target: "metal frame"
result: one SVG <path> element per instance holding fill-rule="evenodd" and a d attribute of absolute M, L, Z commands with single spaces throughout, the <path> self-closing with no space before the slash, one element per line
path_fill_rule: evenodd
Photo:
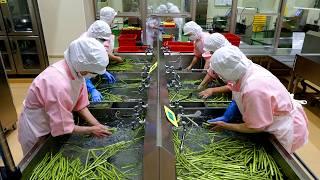
<path fill-rule="evenodd" d="M 37 21 L 36 20 L 37 24 L 38 34 L 40 40 L 42 53 L 43 56 L 42 57 L 43 59 L 42 60 L 45 66 L 44 68 L 50 65 L 49 64 L 49 63 L 47 51 L 45 41 L 44 34 L 42 26 L 41 18 L 40 15 L 39 8 L 37 0 L 33 0 L 33 5 L 32 5 L 35 12 L 35 16 Z"/>
<path fill-rule="evenodd" d="M 230 33 L 235 33 L 237 20 L 237 12 L 238 0 L 234 0 L 232 1 L 231 14 L 230 25 L 229 29 Z"/>
<path fill-rule="evenodd" d="M 278 48 L 279 43 L 280 39 L 281 30 L 283 21 L 284 14 L 287 1 L 288 0 L 280 0 L 279 2 L 279 4 L 280 2 L 278 11 L 279 13 L 277 19 L 276 27 L 274 37 L 274 42 L 273 46 L 274 48 Z"/>
<path fill-rule="evenodd" d="M 0 9 L 0 29 L 1 27 L 0 31 L 0 35 L 2 36 L 6 35 L 6 30 L 3 19 L 2 11 Z"/>

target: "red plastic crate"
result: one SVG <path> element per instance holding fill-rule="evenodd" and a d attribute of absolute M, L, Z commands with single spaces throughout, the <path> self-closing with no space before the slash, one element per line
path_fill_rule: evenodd
<path fill-rule="evenodd" d="M 135 46 L 136 44 L 137 39 L 137 35 L 135 34 L 122 34 L 118 37 L 119 47 L 124 46 Z"/>
<path fill-rule="evenodd" d="M 136 34 L 137 36 L 137 41 L 140 41 L 141 39 L 141 30 L 134 30 L 126 29 L 122 29 L 120 33 L 120 35 L 125 34 Z"/>
<path fill-rule="evenodd" d="M 239 47 L 240 43 L 240 37 L 234 34 L 230 33 L 223 33 L 223 34 L 226 38 L 232 45 L 237 46 Z"/>
<path fill-rule="evenodd" d="M 168 49 L 169 47 L 170 51 L 179 52 L 192 52 L 194 51 L 194 47 L 192 46 L 178 45 L 168 45 Z"/>
<path fill-rule="evenodd" d="M 120 46 L 116 51 L 120 53 L 128 52 L 129 53 L 144 52 L 145 52 L 145 50 L 149 47 L 147 46 Z"/>
<path fill-rule="evenodd" d="M 168 41 L 164 43 L 164 46 L 176 45 L 179 46 L 192 46 L 193 48 L 194 44 L 193 42 L 184 42 L 172 41 Z"/>
<path fill-rule="evenodd" d="M 162 38 L 163 44 L 167 42 L 173 41 L 173 36 L 171 35 L 165 35 L 167 36 L 162 36 Z"/>

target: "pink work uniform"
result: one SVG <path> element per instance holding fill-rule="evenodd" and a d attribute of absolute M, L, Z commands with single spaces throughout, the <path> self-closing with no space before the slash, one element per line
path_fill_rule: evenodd
<path fill-rule="evenodd" d="M 24 102 L 24 108 L 20 116 L 19 122 L 18 137 L 22 147 L 23 153 L 26 154 L 34 145 L 40 137 L 51 133 L 52 136 L 57 136 L 74 132 L 73 131 L 75 126 L 72 111 L 79 111 L 88 106 L 89 105 L 87 89 L 83 77 L 78 77 L 74 71 L 70 69 L 66 61 L 62 60 L 45 69 L 45 70 L 34 79 L 28 91 L 27 96 Z"/>
<path fill-rule="evenodd" d="M 273 75 L 270 72 L 258 65 L 252 64 L 246 73 L 231 89 L 233 92 L 233 97 L 236 102 L 243 117 L 243 120 L 249 128 L 261 129 L 274 135 L 289 153 L 293 153 L 297 149 L 306 143 L 308 138 L 307 119 L 306 115 L 301 105 L 293 99 L 281 82 Z"/>
<path fill-rule="evenodd" d="M 205 53 L 204 49 L 203 51 L 204 45 L 204 41 L 210 34 L 206 32 L 201 32 L 201 38 L 195 41 L 194 44 L 194 55 L 199 59 L 201 58 L 203 53 Z M 210 60 L 210 56 L 208 57 L 204 57 L 205 61 L 205 64 L 204 69 L 209 69 Z"/>

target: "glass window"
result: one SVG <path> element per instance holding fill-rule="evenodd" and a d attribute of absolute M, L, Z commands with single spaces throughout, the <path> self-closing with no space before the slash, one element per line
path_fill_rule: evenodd
<path fill-rule="evenodd" d="M 150 12 L 156 13 L 155 10 L 161 5 L 165 5 L 167 9 L 167 13 L 169 13 L 168 9 L 169 10 L 172 6 L 176 6 L 180 12 L 181 13 L 190 13 L 191 11 L 191 0 L 148 0 L 148 7 L 152 9 L 152 11 Z M 174 12 L 170 12 L 171 13 L 176 13 L 176 11 L 172 11 Z"/>
<path fill-rule="evenodd" d="M 30 13 L 28 8 L 29 8 L 28 2 L 27 1 L 9 0 L 8 3 L 9 10 L 12 18 L 13 25 L 14 31 L 32 31 L 32 25 Z"/>
<path fill-rule="evenodd" d="M 115 9 L 115 11 L 120 12 L 118 13 L 129 12 L 139 12 L 140 6 L 139 0 L 96 0 L 96 16 L 99 17 L 99 15 L 100 9 L 104 7 L 109 6 Z"/>
<path fill-rule="evenodd" d="M 196 18 L 196 22 L 201 25 L 206 25 L 206 29 L 210 32 L 228 32 L 229 30 L 230 21 L 231 15 L 231 4 L 222 4 L 215 0 L 209 0 L 207 5 L 205 7 L 208 9 L 201 9 L 201 8 L 197 6 Z M 200 19 L 202 18 L 201 14 L 206 14 L 206 22 L 201 22 L 204 20 L 199 20 L 200 17 Z"/>
<path fill-rule="evenodd" d="M 239 45 L 243 47 L 248 46 L 273 46 L 274 42 L 274 34 L 276 27 L 276 20 L 278 16 L 279 0 L 272 0 L 268 1 L 262 0 L 239 0 L 237 8 L 237 17 L 236 32 L 241 38 L 241 42 L 243 42 Z"/>
<path fill-rule="evenodd" d="M 299 32 L 318 31 L 319 31 L 319 27 L 320 23 L 319 24 L 320 16 L 320 5 L 319 1 L 315 0 L 287 0 L 287 3 L 285 9 L 281 30 L 279 46 L 277 47 L 281 48 L 285 47 L 292 48 L 292 41 L 293 33 Z M 284 39 L 290 40 L 290 43 L 288 44 L 283 43 Z"/>

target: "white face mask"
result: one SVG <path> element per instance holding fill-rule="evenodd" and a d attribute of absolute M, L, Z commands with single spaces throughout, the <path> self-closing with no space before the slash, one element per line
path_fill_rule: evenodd
<path fill-rule="evenodd" d="M 193 41 L 197 40 L 197 36 L 193 34 L 189 36 L 189 40 Z"/>
<path fill-rule="evenodd" d="M 83 76 L 85 79 L 89 79 L 93 78 L 97 76 L 97 74 L 87 73 L 89 74 L 87 74 Z"/>

